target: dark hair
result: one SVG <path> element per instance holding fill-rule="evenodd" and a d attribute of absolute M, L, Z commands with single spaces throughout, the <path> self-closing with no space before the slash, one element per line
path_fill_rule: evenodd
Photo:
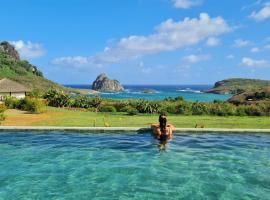
<path fill-rule="evenodd" d="M 166 115 L 162 115 L 162 113 L 159 117 L 159 121 L 160 127 L 161 132 L 165 132 L 166 130 L 167 122 Z"/>

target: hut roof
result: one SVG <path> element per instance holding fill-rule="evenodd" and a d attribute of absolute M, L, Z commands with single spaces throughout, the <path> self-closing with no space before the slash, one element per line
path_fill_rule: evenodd
<path fill-rule="evenodd" d="M 4 78 L 0 80 L 0 92 L 4 93 L 9 92 L 29 92 L 32 90 L 28 88 L 23 85 L 21 85 L 21 84 L 6 78 Z"/>

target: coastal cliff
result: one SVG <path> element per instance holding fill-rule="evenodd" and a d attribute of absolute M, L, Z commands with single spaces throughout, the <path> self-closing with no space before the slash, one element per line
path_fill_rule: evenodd
<path fill-rule="evenodd" d="M 124 91 L 124 87 L 122 86 L 118 80 L 112 80 L 108 78 L 106 74 L 102 73 L 104 74 L 100 74 L 93 83 L 92 85 L 92 89 L 97 91 L 106 92 L 119 92 Z"/>

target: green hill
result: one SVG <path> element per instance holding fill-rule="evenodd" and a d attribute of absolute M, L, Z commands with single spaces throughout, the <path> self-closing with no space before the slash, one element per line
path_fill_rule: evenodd
<path fill-rule="evenodd" d="M 31 89 L 36 89 L 44 92 L 51 88 L 62 90 L 66 92 L 72 92 L 79 93 L 79 91 L 78 91 L 64 87 L 58 84 L 43 77 L 43 75 L 41 71 L 39 71 L 37 67 L 31 64 L 27 61 L 25 60 L 21 60 L 18 53 L 12 45 L 11 45 L 7 42 L 4 42 L 0 43 L 0 79 L 4 78 L 8 78 L 15 81 L 20 83 Z"/>
<path fill-rule="evenodd" d="M 234 79 L 229 79 L 216 82 L 214 87 L 211 89 L 204 92 L 210 93 L 225 94 L 237 94 L 251 92 L 255 92 L 259 90 L 263 90 L 265 88 L 270 87 L 270 81 L 268 80 L 249 79 L 237 78 L 232 78 Z"/>

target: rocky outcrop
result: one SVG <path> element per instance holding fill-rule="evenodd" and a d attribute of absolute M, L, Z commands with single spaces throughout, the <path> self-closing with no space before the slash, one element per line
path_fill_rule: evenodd
<path fill-rule="evenodd" d="M 20 58 L 19 54 L 16 50 L 14 46 L 7 42 L 1 42 L 0 45 L 0 53 L 2 52 L 7 54 L 12 57 L 16 60 L 20 60 Z"/>
<path fill-rule="evenodd" d="M 112 80 L 108 78 L 106 74 L 102 73 L 104 74 L 100 74 L 93 83 L 92 85 L 92 89 L 97 91 L 106 92 L 115 92 L 124 91 L 124 89 L 123 87 L 118 80 Z"/>

